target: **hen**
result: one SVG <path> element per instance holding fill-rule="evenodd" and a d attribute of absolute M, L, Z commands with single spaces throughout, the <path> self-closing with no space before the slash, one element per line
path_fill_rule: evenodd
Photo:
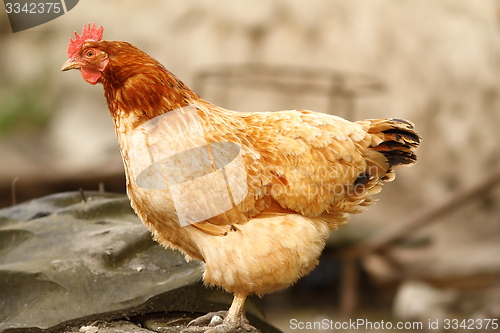
<path fill-rule="evenodd" d="M 134 210 L 159 244 L 179 250 L 189 259 L 198 259 L 206 263 L 203 279 L 207 285 L 219 286 L 235 295 L 229 311 L 222 314 L 223 321 L 209 323 L 214 313 L 194 320 L 185 330 L 191 332 L 219 332 L 254 331 L 245 316 L 245 301 L 249 294 L 263 295 L 291 285 L 314 268 L 331 230 L 346 222 L 348 215 L 371 203 L 371 196 L 381 190 L 382 181 L 393 181 L 395 166 L 413 164 L 416 159 L 414 152 L 420 141 L 411 122 L 400 119 L 385 119 L 350 122 L 339 117 L 305 110 L 253 113 L 229 111 L 203 100 L 156 60 L 128 42 L 102 40 L 103 28 L 88 24 L 81 35 L 69 40 L 68 58 L 61 70 L 79 69 L 84 80 L 94 85 L 101 82 L 114 125 L 124 164 L 127 181 L 127 192 Z"/>

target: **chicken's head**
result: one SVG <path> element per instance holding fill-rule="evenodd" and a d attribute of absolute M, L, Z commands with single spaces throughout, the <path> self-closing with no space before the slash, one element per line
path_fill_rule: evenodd
<path fill-rule="evenodd" d="M 88 82 L 94 85 L 98 83 L 101 76 L 109 61 L 108 55 L 105 52 L 98 48 L 97 42 L 101 41 L 104 30 L 102 26 L 96 28 L 94 23 L 83 26 L 83 33 L 79 36 L 75 31 L 75 39 L 70 38 L 70 42 L 68 46 L 68 53 L 69 59 L 62 65 L 62 71 L 65 71 L 73 69 L 80 69 L 83 78 Z"/>

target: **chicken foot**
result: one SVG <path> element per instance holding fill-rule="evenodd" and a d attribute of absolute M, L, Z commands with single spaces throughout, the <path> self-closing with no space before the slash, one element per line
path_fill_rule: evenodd
<path fill-rule="evenodd" d="M 247 294 L 235 294 L 232 304 L 229 311 L 212 312 L 191 321 L 186 328 L 181 331 L 181 333 L 260 333 L 260 331 L 251 325 L 249 323 L 245 315 L 245 305 Z"/>

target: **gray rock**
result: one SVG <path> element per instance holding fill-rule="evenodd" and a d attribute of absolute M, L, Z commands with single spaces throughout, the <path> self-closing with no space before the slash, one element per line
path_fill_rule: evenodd
<path fill-rule="evenodd" d="M 231 295 L 215 289 L 207 289 L 201 284 L 202 262 L 196 261 L 186 262 L 180 253 L 165 249 L 152 240 L 150 234 L 130 208 L 128 199 L 123 195 L 94 192 L 85 193 L 86 203 L 79 192 L 52 195 L 15 206 L 0 210 L 0 332 L 61 332 L 95 330 L 95 323 L 100 323 L 99 331 L 105 327 L 110 333 L 118 324 L 111 323 L 123 320 L 137 328 L 136 332 L 144 332 L 146 328 L 161 332 L 172 331 L 165 328 L 169 323 L 175 328 L 200 314 L 221 309 L 227 309 L 232 299 Z M 280 332 L 265 322 L 262 313 L 253 302 L 248 302 L 249 320 L 264 332 Z M 141 329 L 133 323 L 146 327 Z"/>

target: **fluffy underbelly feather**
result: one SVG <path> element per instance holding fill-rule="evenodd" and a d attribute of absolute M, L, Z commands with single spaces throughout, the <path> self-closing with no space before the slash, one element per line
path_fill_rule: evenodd
<path fill-rule="evenodd" d="M 284 288 L 294 283 L 301 277 L 310 272 L 316 265 L 329 233 L 328 225 L 320 222 L 314 222 L 298 214 L 276 215 L 275 217 L 254 219 L 243 225 L 239 225 L 237 231 L 230 232 L 227 236 L 214 237 L 189 226 L 191 237 L 201 250 L 205 259 L 206 265 L 204 280 L 207 284 L 221 286 L 231 292 L 248 292 L 260 295 Z"/>

